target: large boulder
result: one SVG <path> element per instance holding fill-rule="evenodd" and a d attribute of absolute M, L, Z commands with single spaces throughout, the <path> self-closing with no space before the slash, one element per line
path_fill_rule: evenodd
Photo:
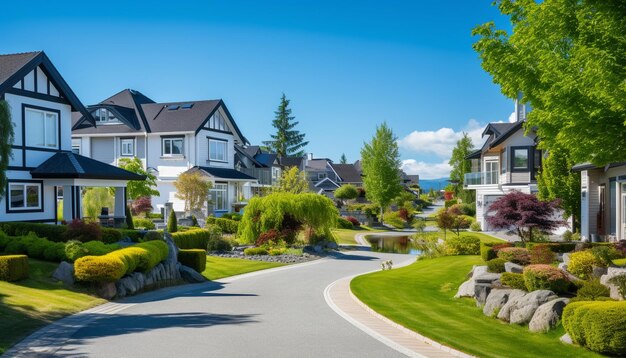
<path fill-rule="evenodd" d="M 52 275 L 52 278 L 56 280 L 61 281 L 65 284 L 70 286 L 74 285 L 75 281 L 74 274 L 74 266 L 68 262 L 62 261 Z"/>
<path fill-rule="evenodd" d="M 487 298 L 485 304 L 483 308 L 483 313 L 487 316 L 492 316 L 498 313 L 501 308 L 506 304 L 509 299 L 510 294 L 515 290 L 511 289 L 492 289 Z"/>
<path fill-rule="evenodd" d="M 513 301 L 510 311 L 509 323 L 513 324 L 518 324 L 522 325 L 528 323 L 532 318 L 539 306 L 559 297 L 551 291 L 547 290 L 538 290 L 529 293 Z"/>
<path fill-rule="evenodd" d="M 473 278 L 475 282 L 474 289 L 474 297 L 476 298 L 476 302 L 478 306 L 485 304 L 487 298 L 490 292 L 492 287 L 499 285 L 501 274 L 495 273 L 484 273 Z"/>
<path fill-rule="evenodd" d="M 488 267 L 486 266 L 480 265 L 482 266 L 476 265 L 474 265 L 472 269 L 468 274 L 467 278 L 469 279 L 474 278 L 478 276 L 488 272 Z"/>
<path fill-rule="evenodd" d="M 624 300 L 619 293 L 618 288 L 616 285 L 609 282 L 613 277 L 621 275 L 626 275 L 626 268 L 613 267 L 609 267 L 605 275 L 601 276 L 600 281 L 605 286 L 609 287 L 610 291 L 610 297 L 617 300 Z"/>
<path fill-rule="evenodd" d="M 455 298 L 466 297 L 474 297 L 475 293 L 475 277 L 476 277 L 482 274 L 487 273 L 487 266 L 479 266 L 475 265 L 469 273 L 468 276 L 468 280 L 461 284 Z"/>
<path fill-rule="evenodd" d="M 507 302 L 503 305 L 498 313 L 497 318 L 505 321 L 509 321 L 510 317 L 511 310 L 514 306 L 514 302 L 515 302 L 520 298 L 527 294 L 527 292 L 519 289 L 513 289 L 509 294 Z"/>
<path fill-rule="evenodd" d="M 505 267 L 505 271 L 511 273 L 522 273 L 524 268 L 523 266 L 512 262 L 505 262 L 504 267 Z"/>
<path fill-rule="evenodd" d="M 96 288 L 96 294 L 100 297 L 109 300 L 113 299 L 116 295 L 117 293 L 116 284 L 111 282 L 107 282 L 105 283 L 100 283 Z"/>
<path fill-rule="evenodd" d="M 562 257 L 563 263 L 566 265 L 568 265 L 570 261 L 570 257 L 571 253 L 564 253 Z"/>
<path fill-rule="evenodd" d="M 190 283 L 196 283 L 205 282 L 206 278 L 193 269 L 189 267 L 181 264 L 179 268 L 182 279 Z"/>
<path fill-rule="evenodd" d="M 547 332 L 556 327 L 561 318 L 564 307 L 569 303 L 569 299 L 565 298 L 557 298 L 539 306 L 533 315 L 529 325 L 529 330 L 532 332 Z"/>

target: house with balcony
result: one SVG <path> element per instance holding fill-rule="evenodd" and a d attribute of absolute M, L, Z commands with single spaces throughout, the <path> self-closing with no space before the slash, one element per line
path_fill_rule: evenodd
<path fill-rule="evenodd" d="M 176 196 L 174 182 L 182 173 L 197 172 L 214 184 L 203 213 L 207 215 L 212 214 L 218 216 L 241 207 L 252 194 L 251 187 L 258 179 L 235 169 L 236 146 L 246 146 L 248 142 L 239 129 L 224 102 L 220 99 L 210 100 L 167 102 L 155 102 L 137 90 L 125 89 L 73 116 L 71 145 L 74 152 L 116 166 L 121 158 L 138 157 L 146 169 L 157 177 L 157 186 L 160 196 L 151 198 L 155 212 L 164 209 L 166 203 L 172 203 L 175 211 L 184 212 L 184 202 Z"/>
<path fill-rule="evenodd" d="M 492 203 L 501 197 L 512 191 L 518 191 L 526 193 L 534 193 L 538 191 L 535 177 L 541 167 L 542 161 L 542 151 L 536 147 L 537 137 L 533 131 L 526 133 L 524 127 L 526 110 L 526 106 L 516 101 L 515 122 L 509 123 L 489 123 L 482 134 L 486 139 L 482 147 L 470 154 L 467 158 L 472 164 L 472 172 L 465 175 L 464 180 L 464 187 L 469 190 L 476 190 L 476 218 L 484 231 L 492 230 L 486 221 L 487 210 Z"/>
<path fill-rule="evenodd" d="M 96 187 L 115 187 L 115 201 L 106 218 L 113 226 L 125 222 L 126 186 L 129 180 L 144 180 L 145 177 L 81 155 L 74 152 L 71 139 L 72 116 L 84 116 L 83 128 L 94 128 L 95 124 L 88 109 L 83 105 L 43 51 L 16 54 L 0 55 L 0 100 L 7 101 L 14 131 L 11 155 L 6 173 L 8 181 L 5 194 L 0 200 L 0 221 L 20 221 L 58 223 L 59 217 L 68 222 L 82 217 L 82 194 L 85 188 Z M 57 200 L 62 196 L 62 201 Z"/>
<path fill-rule="evenodd" d="M 282 166 L 280 163 L 280 159 L 277 154 L 263 151 L 260 146 L 244 145 L 246 146 L 235 145 L 235 169 L 245 174 L 258 179 L 256 183 L 251 184 L 252 195 L 263 195 L 270 188 L 277 185 L 282 174 Z"/>
<path fill-rule="evenodd" d="M 581 235 L 584 239 L 592 241 L 611 241 L 626 240 L 626 162 L 619 162 L 600 167 L 587 163 L 574 166 L 572 170 L 581 174 L 581 213 L 580 217 L 581 227 Z"/>

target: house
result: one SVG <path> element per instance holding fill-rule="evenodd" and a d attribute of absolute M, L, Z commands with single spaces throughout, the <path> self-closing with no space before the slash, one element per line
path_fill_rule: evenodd
<path fill-rule="evenodd" d="M 540 168 L 542 161 L 542 151 L 536 148 L 536 136 L 535 132 L 526 133 L 524 128 L 526 108 L 516 100 L 515 122 L 509 123 L 489 123 L 482 134 L 486 139 L 481 149 L 475 151 L 466 158 L 472 162 L 472 172 L 465 175 L 464 180 L 465 189 L 476 190 L 476 220 L 480 223 L 483 230 L 487 231 L 491 229 L 486 221 L 486 213 L 490 205 L 499 198 L 514 190 L 526 193 L 536 193 L 538 190 L 535 176 Z"/>
<path fill-rule="evenodd" d="M 221 99 L 211 100 L 168 102 L 157 103 L 137 90 L 125 89 L 102 101 L 86 108 L 85 113 L 81 112 L 74 115 L 72 130 L 72 148 L 76 153 L 117 166 L 119 159 L 137 157 L 142 161 L 145 168 L 157 177 L 157 186 L 160 196 L 151 198 L 155 210 L 164 209 L 166 203 L 173 203 L 174 211 L 184 212 L 184 201 L 176 197 L 174 182 L 181 174 L 188 172 L 198 172 L 214 184 L 204 213 L 219 216 L 242 206 L 252 193 L 251 185 L 257 182 L 256 178 L 235 169 L 236 146 L 244 146 L 249 144 Z"/>
<path fill-rule="evenodd" d="M 263 151 L 260 146 L 253 146 L 247 145 L 245 146 L 235 145 L 235 169 L 245 174 L 257 178 L 258 182 L 251 185 L 252 195 L 263 195 L 265 190 L 277 185 L 282 174 L 282 166 L 279 158 L 277 154 Z"/>
<path fill-rule="evenodd" d="M 8 168 L 6 172 L 8 182 L 5 195 L 0 200 L 0 221 L 23 221 L 57 223 L 58 211 L 57 199 L 62 190 L 62 217 L 66 222 L 82 217 L 82 190 L 86 187 L 115 187 L 115 205 L 111 212 L 113 221 L 117 224 L 125 222 L 126 185 L 129 180 L 142 180 L 146 177 L 77 154 L 72 151 L 71 129 L 73 115 L 84 116 L 83 127 L 89 128 L 94 126 L 94 121 L 86 109 L 43 51 L 0 55 L 0 98 L 8 103 L 14 130 L 14 139 Z"/>
<path fill-rule="evenodd" d="M 582 164 L 574 166 L 572 170 L 581 174 L 581 235 L 585 240 L 597 241 L 603 238 L 609 241 L 626 240 L 626 162 L 612 163 L 603 167 L 598 167 L 591 164 Z"/>

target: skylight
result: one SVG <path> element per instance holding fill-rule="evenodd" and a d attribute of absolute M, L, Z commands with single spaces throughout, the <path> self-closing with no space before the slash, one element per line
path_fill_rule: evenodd
<path fill-rule="evenodd" d="M 194 103 L 187 103 L 185 104 L 184 104 L 180 107 L 183 109 L 189 109 L 193 107 Z"/>
<path fill-rule="evenodd" d="M 180 106 L 178 105 L 170 105 L 166 107 L 168 108 L 166 109 L 171 110 L 178 110 Z"/>

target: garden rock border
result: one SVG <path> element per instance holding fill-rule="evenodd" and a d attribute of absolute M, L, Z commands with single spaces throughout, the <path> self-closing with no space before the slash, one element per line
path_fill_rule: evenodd
<path fill-rule="evenodd" d="M 321 258 L 324 256 L 305 252 L 301 255 L 278 255 L 274 256 L 268 255 L 244 255 L 242 251 L 236 251 L 234 250 L 230 252 L 209 252 L 208 255 L 213 256 L 227 258 L 233 258 L 244 259 L 254 261 L 272 262 L 279 263 L 289 264 L 306 262 L 316 260 Z"/>

